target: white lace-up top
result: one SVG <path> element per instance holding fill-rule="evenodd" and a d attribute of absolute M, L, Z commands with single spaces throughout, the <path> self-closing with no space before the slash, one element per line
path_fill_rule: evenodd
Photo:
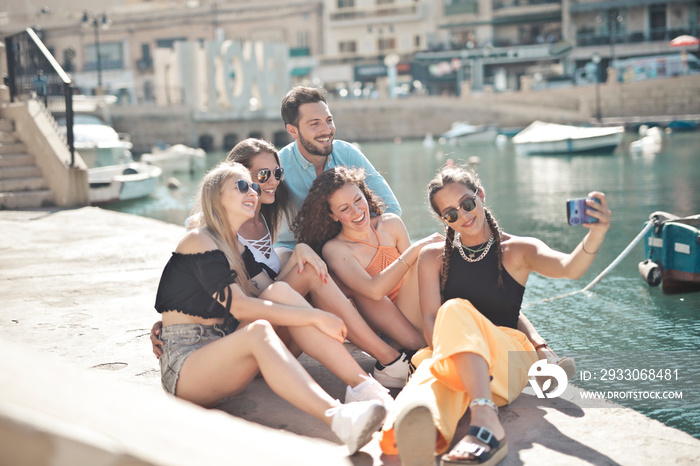
<path fill-rule="evenodd" d="M 252 253 L 257 263 L 264 264 L 277 273 L 279 273 L 281 266 L 279 258 L 272 246 L 270 230 L 263 216 L 262 218 L 265 225 L 266 233 L 261 239 L 247 239 L 238 234 L 238 238 L 243 245 L 247 246 Z"/>

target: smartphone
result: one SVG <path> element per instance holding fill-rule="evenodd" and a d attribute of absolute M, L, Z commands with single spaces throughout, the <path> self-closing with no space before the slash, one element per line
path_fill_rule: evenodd
<path fill-rule="evenodd" d="M 586 223 L 593 223 L 598 222 L 598 219 L 590 216 L 585 213 L 587 207 L 586 202 L 586 198 L 579 198 L 575 199 L 570 199 L 566 201 L 567 209 L 567 220 L 570 225 L 580 225 Z M 587 198 L 599 203 L 601 202 L 596 198 Z"/>

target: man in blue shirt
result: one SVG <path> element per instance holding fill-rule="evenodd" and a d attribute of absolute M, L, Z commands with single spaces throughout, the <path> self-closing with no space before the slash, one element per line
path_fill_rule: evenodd
<path fill-rule="evenodd" d="M 297 211 L 301 207 L 315 178 L 325 170 L 338 166 L 343 166 L 364 168 L 368 185 L 385 203 L 386 211 L 401 216 L 401 209 L 397 200 L 387 182 L 357 147 L 347 142 L 335 139 L 335 125 L 326 100 L 322 92 L 315 88 L 296 86 L 283 99 L 281 112 L 287 131 L 296 140 L 279 151 L 279 156 L 285 176 L 285 181 L 292 195 Z M 275 247 L 289 248 L 290 253 L 296 243 L 288 225 L 283 225 L 278 237 Z"/>

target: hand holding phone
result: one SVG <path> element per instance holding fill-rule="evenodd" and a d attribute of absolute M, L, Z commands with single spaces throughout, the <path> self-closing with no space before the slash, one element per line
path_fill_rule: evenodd
<path fill-rule="evenodd" d="M 595 223 L 599 220 L 586 214 L 587 205 L 586 204 L 586 199 L 590 199 L 600 204 L 600 200 L 596 198 L 579 198 L 567 200 L 567 220 L 570 225 L 580 225 L 586 223 Z"/>

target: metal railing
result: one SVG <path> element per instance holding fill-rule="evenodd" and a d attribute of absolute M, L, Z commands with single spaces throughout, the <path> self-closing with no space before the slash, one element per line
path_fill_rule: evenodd
<path fill-rule="evenodd" d="M 36 99 L 43 104 L 56 121 L 64 119 L 66 128 L 64 138 L 71 155 L 70 167 L 74 167 L 75 155 L 73 127 L 73 84 L 71 80 L 46 47 L 33 29 L 29 28 L 21 32 L 5 37 L 8 78 L 11 102 L 26 100 L 32 98 Z"/>

